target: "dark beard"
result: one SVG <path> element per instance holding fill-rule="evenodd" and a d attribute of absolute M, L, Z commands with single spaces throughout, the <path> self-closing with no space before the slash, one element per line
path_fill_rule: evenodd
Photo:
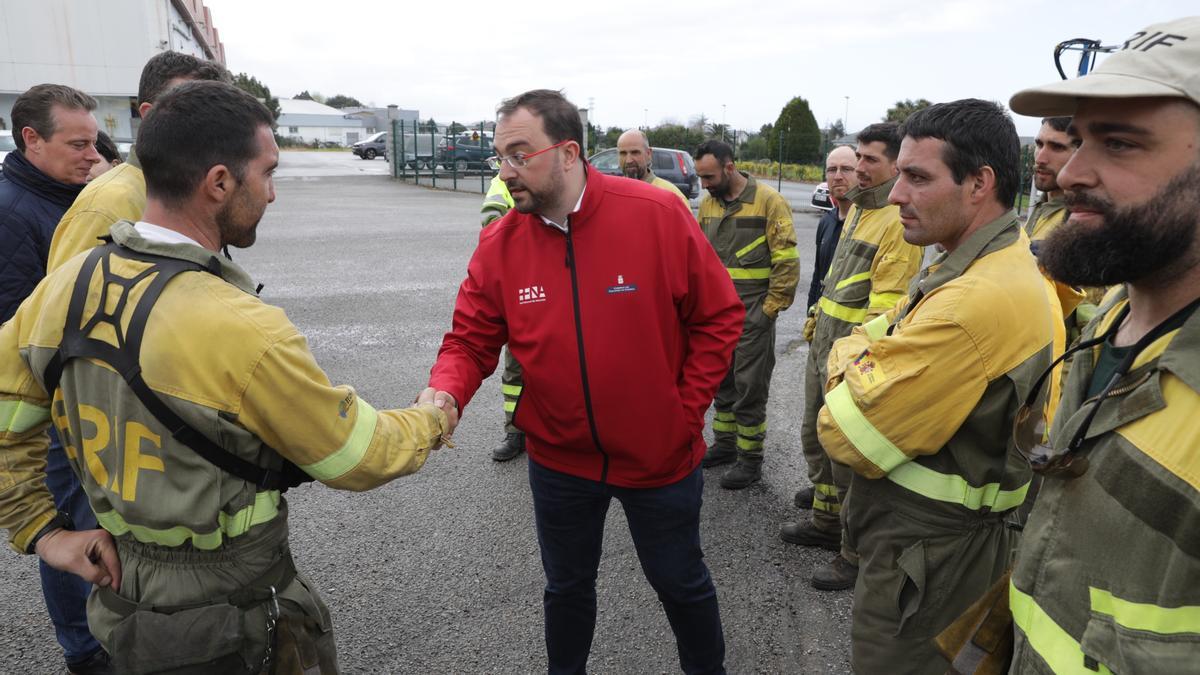
<path fill-rule="evenodd" d="M 1172 179 L 1164 189 L 1143 203 L 1119 210 L 1110 202 L 1083 192 L 1065 192 L 1066 206 L 1085 206 L 1100 212 L 1104 223 L 1096 228 L 1077 225 L 1068 220 L 1053 231 L 1039 246 L 1038 261 L 1054 279 L 1073 286 L 1105 286 L 1142 280 L 1148 276 L 1171 268 L 1187 255 L 1191 255 L 1200 213 L 1200 163 Z"/>

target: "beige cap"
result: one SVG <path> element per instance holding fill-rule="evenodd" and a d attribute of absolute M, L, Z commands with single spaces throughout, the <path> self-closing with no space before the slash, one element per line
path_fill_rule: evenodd
<path fill-rule="evenodd" d="M 1082 77 L 1053 83 L 1020 91 L 1010 98 L 1010 108 L 1018 114 L 1030 116 L 1073 116 L 1079 98 L 1181 97 L 1200 104 L 1200 17 L 1185 17 L 1147 27 L 1123 42 L 1119 51 L 1106 58 L 1090 73 Z"/>

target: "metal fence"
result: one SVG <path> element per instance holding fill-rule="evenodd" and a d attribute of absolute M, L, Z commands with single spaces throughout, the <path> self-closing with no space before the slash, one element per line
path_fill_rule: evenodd
<path fill-rule="evenodd" d="M 496 173 L 487 165 L 486 158 L 492 154 L 492 132 L 482 123 L 477 123 L 474 127 L 452 122 L 448 125 L 442 125 L 393 119 L 387 143 L 391 173 L 394 178 L 415 184 L 458 190 L 487 192 L 489 182 Z"/>

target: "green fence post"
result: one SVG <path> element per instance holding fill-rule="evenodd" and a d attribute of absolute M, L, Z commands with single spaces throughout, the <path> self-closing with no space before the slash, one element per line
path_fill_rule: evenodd
<path fill-rule="evenodd" d="M 431 181 L 432 187 L 436 188 L 436 182 L 437 178 L 436 173 L 436 168 L 433 163 L 437 161 L 435 155 L 431 161 Z M 436 154 L 436 125 L 430 130 L 431 150 L 432 153 Z"/>
<path fill-rule="evenodd" d="M 486 194 L 487 190 L 485 179 L 487 173 L 490 173 L 490 167 L 488 167 L 485 160 L 484 165 L 480 170 L 480 179 L 481 193 Z M 481 120 L 479 127 L 479 133 L 481 148 L 485 142 L 484 128 L 484 124 Z M 484 155 L 489 154 L 485 152 Z"/>
<path fill-rule="evenodd" d="M 458 163 L 456 159 L 453 163 L 452 172 L 452 179 L 453 189 L 457 191 L 457 165 Z M 454 131 L 458 125 L 453 120 L 448 128 L 448 137 L 454 138 Z"/>
<path fill-rule="evenodd" d="M 402 120 L 391 120 L 390 136 L 393 149 L 392 156 L 392 173 L 394 178 L 398 178 L 405 179 L 406 162 L 404 160 L 404 146 L 402 132 Z"/>

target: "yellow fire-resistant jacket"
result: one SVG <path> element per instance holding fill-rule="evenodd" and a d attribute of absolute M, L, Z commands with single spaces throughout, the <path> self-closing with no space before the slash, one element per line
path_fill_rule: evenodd
<path fill-rule="evenodd" d="M 650 172 L 651 184 L 674 194 L 680 198 L 688 209 L 691 210 L 691 206 L 687 199 L 679 189 L 674 184 Z"/>
<path fill-rule="evenodd" d="M 52 401 L 42 374 L 59 346 L 73 287 L 87 256 L 81 254 L 51 273 L 0 330 L 0 526 L 9 529 L 11 545 L 23 553 L 31 537 L 53 518 L 56 509 L 44 482 L 47 430 L 52 419 L 101 525 L 116 536 L 128 535 L 144 543 L 214 550 L 226 539 L 258 532 L 254 526 L 271 526 L 284 511 L 279 491 L 263 490 L 216 468 L 180 442 L 145 408 L 120 375 L 101 363 L 80 357 L 67 361 Z M 432 406 L 378 412 L 346 386 L 333 386 L 314 360 L 303 337 L 280 310 L 259 300 L 250 277 L 231 261 L 220 260 L 220 276 L 206 272 L 184 272 L 169 282 L 150 312 L 139 356 L 144 381 L 178 416 L 233 454 L 262 466 L 278 466 L 280 454 L 323 483 L 342 489 L 363 490 L 419 469 L 447 426 L 446 414 Z M 129 249 L 209 265 L 214 254 L 194 245 L 149 242 L 124 220 L 111 229 L 116 242 Z M 113 256 L 112 273 L 130 279 L 148 267 L 147 263 Z M 82 317 L 93 317 L 100 301 L 103 275 L 96 268 Z M 121 312 L 123 326 L 133 313 L 148 283 L 135 286 Z M 117 341 L 111 324 L 101 322 L 89 335 L 113 344 Z M 108 312 L 119 309 L 114 284 L 109 284 Z"/>
<path fill-rule="evenodd" d="M 730 274 L 737 292 L 747 305 L 762 299 L 762 312 L 772 319 L 792 304 L 799 279 L 799 257 L 790 206 L 778 192 L 743 172 L 747 184 L 738 199 L 727 206 L 709 194 L 701 202 L 698 218 L 701 228 Z"/>
<path fill-rule="evenodd" d="M 895 309 L 852 331 L 851 335 L 835 343 L 830 355 L 826 403 L 818 415 L 818 435 L 833 460 L 846 464 L 867 478 L 886 478 L 898 488 L 889 491 L 889 498 L 906 498 L 954 514 L 956 509 L 1004 511 L 1021 505 L 1029 485 L 1030 469 L 1012 442 L 1011 418 L 1039 375 L 1050 364 L 1051 318 L 1042 278 L 1013 212 L 977 230 L 952 253 L 940 255 Z"/>
<path fill-rule="evenodd" d="M 146 189 L 144 176 L 137 158 L 135 150 L 131 150 L 128 161 L 109 170 L 88 184 L 63 216 L 56 228 L 52 239 L 46 271 L 51 272 L 82 251 L 88 250 L 100 244 L 99 238 L 108 234 L 112 225 L 121 220 L 135 222 L 141 219 L 146 206 Z"/>
<path fill-rule="evenodd" d="M 1178 328 L 1153 341 L 1138 357 L 1092 420 L 1081 453 L 1089 461 L 1085 474 L 1074 478 L 1046 476 L 1024 532 L 1010 588 L 1010 605 L 1017 630 L 1012 673 L 1151 674 L 1195 673 L 1200 669 L 1200 422 L 1200 311 Z M 1056 451 L 1063 452 L 1095 405 L 1087 397 L 1100 347 L 1077 353 L 1050 438 Z M 1083 333 L 1084 340 L 1105 333 L 1128 303 L 1125 289 L 1119 286 L 1101 304 L 1099 317 Z"/>
<path fill-rule="evenodd" d="M 848 335 L 853 328 L 890 310 L 904 297 L 911 282 L 919 271 L 923 257 L 923 248 L 905 242 L 898 207 L 887 203 L 888 196 L 897 179 L 893 178 L 879 185 L 865 190 L 855 188 L 846 195 L 853 203 L 849 211 L 828 272 L 822 283 L 822 296 L 818 302 L 811 348 L 822 371 L 830 348 L 835 341 Z"/>
<path fill-rule="evenodd" d="M 506 214 L 515 204 L 505 183 L 496 174 L 490 182 L 489 189 L 481 206 L 481 225 L 485 227 Z"/>

